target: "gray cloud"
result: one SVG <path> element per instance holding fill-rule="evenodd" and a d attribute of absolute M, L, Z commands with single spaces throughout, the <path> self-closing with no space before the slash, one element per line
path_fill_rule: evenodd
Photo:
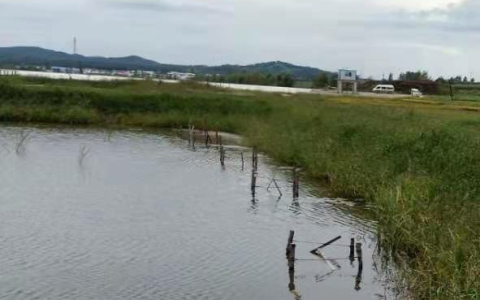
<path fill-rule="evenodd" d="M 480 20 L 477 16 L 480 9 L 480 2 L 477 0 L 466 0 L 460 3 L 448 5 L 446 8 L 439 8 L 414 12 L 404 10 L 389 13 L 388 18 L 379 15 L 369 20 L 364 20 L 365 24 L 369 24 L 375 26 L 379 25 L 380 20 L 385 26 L 394 28 L 405 29 L 439 30 L 463 33 L 480 32 Z"/>
<path fill-rule="evenodd" d="M 71 52 L 73 35 L 78 38 L 80 53 L 87 55 L 120 56 L 135 54 L 166 63 L 199 64 L 246 64 L 274 60 L 280 60 L 332 70 L 342 67 L 356 68 L 365 76 L 373 75 L 378 77 L 385 73 L 397 73 L 410 69 L 427 69 L 434 76 L 468 75 L 472 72 L 480 78 L 480 67 L 475 64 L 480 45 L 480 35 L 475 34 L 480 28 L 480 20 L 474 16 L 480 9 L 480 0 L 465 0 L 459 4 L 443 8 L 419 11 L 414 7 L 408 10 L 399 10 L 396 0 L 176 0 L 0 0 L 0 46 L 31 45 Z"/>
<path fill-rule="evenodd" d="M 219 6 L 207 5 L 198 1 L 191 1 L 185 2 L 162 0 L 100 0 L 99 3 L 104 6 L 116 9 L 137 10 L 141 10 L 149 12 L 174 13 L 182 13 L 186 12 L 191 13 L 231 13 L 231 10 L 223 8 Z"/>
<path fill-rule="evenodd" d="M 476 0 L 468 0 L 455 5 L 451 5 L 445 9 L 437 9 L 421 13 L 419 17 L 423 18 L 430 26 L 436 27 L 438 26 L 444 29 L 463 32 L 466 31 L 471 31 L 478 32 L 480 29 L 480 18 L 478 18 L 478 14 L 480 11 L 480 2 Z"/>

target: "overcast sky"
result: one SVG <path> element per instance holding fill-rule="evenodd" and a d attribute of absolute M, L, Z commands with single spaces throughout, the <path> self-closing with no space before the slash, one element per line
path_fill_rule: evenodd
<path fill-rule="evenodd" d="M 470 75 L 480 77 L 480 64 L 474 60 L 480 51 L 480 0 L 0 0 L 0 46 L 33 45 L 72 53 L 73 36 L 78 37 L 80 54 L 88 55 L 115 56 L 138 55 L 164 63 L 220 65 L 219 64 L 246 64 L 278 60 L 330 70 L 346 67 L 358 69 L 363 76 L 381 77 L 391 72 L 397 75 L 400 71 L 426 69 L 434 76 Z"/>

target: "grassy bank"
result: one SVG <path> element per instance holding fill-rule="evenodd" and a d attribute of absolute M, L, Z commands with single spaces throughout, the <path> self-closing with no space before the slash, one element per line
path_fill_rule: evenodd
<path fill-rule="evenodd" d="M 65 123 L 72 124 L 107 124 L 156 127 L 177 127 L 195 123 L 197 128 L 217 129 L 242 134 L 251 145 L 255 145 L 279 161 L 287 164 L 301 166 L 312 176 L 321 180 L 327 172 L 332 176 L 331 190 L 336 194 L 354 199 L 364 199 L 374 204 L 384 245 L 412 267 L 406 271 L 410 289 L 418 299 L 479 299 L 480 289 L 480 119 L 474 103 L 451 104 L 440 101 L 380 100 L 357 98 L 328 98 L 317 95 L 298 95 L 294 96 L 227 91 L 191 84 L 159 85 L 152 82 L 94 83 L 11 78 L 0 82 L 0 121 Z"/>

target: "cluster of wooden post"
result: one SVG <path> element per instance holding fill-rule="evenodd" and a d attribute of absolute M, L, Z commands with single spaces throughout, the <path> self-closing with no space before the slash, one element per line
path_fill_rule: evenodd
<path fill-rule="evenodd" d="M 189 125 L 188 128 L 189 145 L 195 147 L 196 137 L 195 125 Z M 210 133 L 206 128 L 203 132 L 204 139 L 205 143 L 205 147 L 207 147 L 208 148 L 212 143 L 213 145 L 213 140 L 211 136 L 210 137 Z M 215 140 L 216 144 L 221 146 L 223 145 L 222 138 L 222 137 L 217 130 L 215 133 Z M 182 131 L 182 128 L 180 128 L 180 131 Z"/>
<path fill-rule="evenodd" d="M 300 174 L 296 167 L 295 169 L 294 167 L 293 172 L 293 198 L 297 198 L 299 197 L 299 193 L 300 179 L 299 174 Z"/>
<path fill-rule="evenodd" d="M 351 237 L 349 249 L 350 250 L 349 257 L 352 264 L 356 258 L 358 261 L 358 272 L 355 278 L 355 290 L 359 290 L 361 289 L 360 285 L 362 280 L 363 268 L 363 264 L 362 243 L 355 243 L 355 239 Z M 294 231 L 290 231 L 287 242 L 286 251 L 286 256 L 288 261 L 288 265 L 290 277 L 290 282 L 289 286 L 290 290 L 295 289 L 295 286 L 293 281 L 294 275 L 296 257 L 295 256 L 296 244 L 294 244 Z M 322 254 L 320 250 L 328 246 L 341 239 L 341 235 L 331 240 L 312 250 L 311 253 L 318 256 L 324 260 L 328 264 L 332 265 L 328 259 Z M 335 266 L 331 266 L 332 270 L 335 271 Z M 341 267 L 338 265 L 337 269 Z"/>
<path fill-rule="evenodd" d="M 355 260 L 355 257 L 358 261 L 358 270 L 357 274 L 355 278 L 355 290 L 358 290 L 357 291 L 361 289 L 360 285 L 362 280 L 363 268 L 363 263 L 362 244 L 360 243 L 355 243 L 355 239 L 351 237 L 350 243 L 349 250 L 349 258 L 352 264 Z M 319 247 L 311 251 L 311 253 L 323 257 L 318 251 L 323 248 L 329 245 L 342 238 L 340 236 L 328 242 L 323 244 Z M 356 253 L 356 258 L 355 256 Z"/>
<path fill-rule="evenodd" d="M 256 192 L 256 188 L 258 172 L 258 154 L 256 148 L 254 147 L 252 151 L 252 166 L 251 185 L 251 191 L 253 196 L 255 196 Z"/>

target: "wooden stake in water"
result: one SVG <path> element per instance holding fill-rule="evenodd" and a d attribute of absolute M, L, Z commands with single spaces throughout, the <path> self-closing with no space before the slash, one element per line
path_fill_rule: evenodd
<path fill-rule="evenodd" d="M 189 125 L 189 142 L 191 146 L 192 144 L 192 147 L 195 147 L 195 126 L 191 125 Z"/>
<path fill-rule="evenodd" d="M 356 246 L 356 251 L 357 257 L 359 260 L 359 262 L 363 262 L 362 259 L 362 245 L 361 243 L 357 243 Z"/>
<path fill-rule="evenodd" d="M 192 129 L 190 124 L 188 127 L 188 137 L 189 145 L 191 145 L 192 141 Z"/>
<path fill-rule="evenodd" d="M 295 258 L 296 244 L 291 244 L 289 256 L 289 260 L 288 262 L 289 266 L 289 270 L 293 271 L 295 267 Z"/>
<path fill-rule="evenodd" d="M 222 166 L 225 166 L 225 149 L 222 145 L 220 148 L 220 161 Z"/>
<path fill-rule="evenodd" d="M 256 185 L 257 177 L 258 173 L 257 158 L 256 148 L 254 147 L 252 150 L 252 173 L 251 188 L 253 197 L 255 197 Z"/>
<path fill-rule="evenodd" d="M 299 173 L 295 167 L 293 170 L 293 187 L 292 185 L 293 191 L 293 198 L 299 198 Z"/>
<path fill-rule="evenodd" d="M 288 287 L 290 292 L 292 292 L 296 290 L 295 281 L 294 282 L 295 277 L 295 273 L 294 270 L 289 270 L 289 283 Z M 301 298 L 296 297 L 299 299 Z"/>
<path fill-rule="evenodd" d="M 242 171 L 244 171 L 244 164 L 245 166 L 244 156 L 243 152 L 241 152 L 242 167 Z"/>
<path fill-rule="evenodd" d="M 296 172 L 296 168 L 294 168 L 293 171 L 292 187 L 293 191 L 293 198 L 297 198 L 296 193 L 296 176 L 297 178 Z"/>
<path fill-rule="evenodd" d="M 355 290 L 357 290 L 357 291 L 361 289 L 360 285 L 362 280 L 363 266 L 362 249 L 362 245 L 361 243 L 357 243 L 356 246 L 356 251 L 358 262 L 358 272 L 355 281 Z"/>
<path fill-rule="evenodd" d="M 350 245 L 350 249 L 349 258 L 352 263 L 353 263 L 353 262 L 355 258 L 355 239 L 353 238 L 351 238 Z"/>
<path fill-rule="evenodd" d="M 252 166 L 255 171 L 259 170 L 258 169 L 258 155 L 256 147 L 255 146 L 252 150 Z"/>
<path fill-rule="evenodd" d="M 288 259 L 290 254 L 291 245 L 293 242 L 294 236 L 294 232 L 292 229 L 289 233 L 289 236 L 287 242 L 286 251 L 286 255 Z"/>
<path fill-rule="evenodd" d="M 251 184 L 251 188 L 252 196 L 255 197 L 256 192 L 256 188 L 257 172 L 253 169 L 252 168 Z"/>
<path fill-rule="evenodd" d="M 211 139 L 209 134 L 207 130 L 205 130 L 205 145 L 208 149 L 209 145 L 209 142 L 211 142 Z"/>

